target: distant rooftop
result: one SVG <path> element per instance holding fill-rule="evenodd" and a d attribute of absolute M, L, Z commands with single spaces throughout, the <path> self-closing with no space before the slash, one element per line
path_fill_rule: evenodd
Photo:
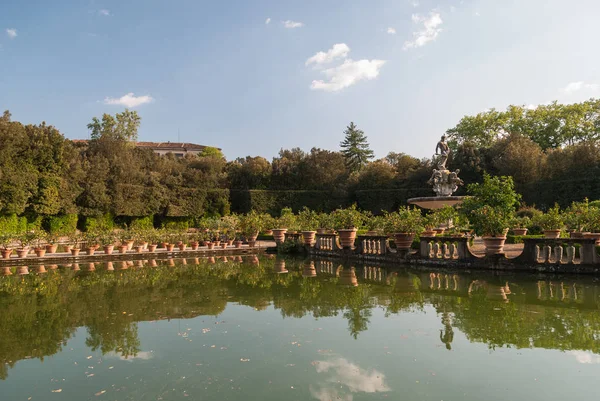
<path fill-rule="evenodd" d="M 209 146 L 202 145 L 191 143 L 169 142 L 171 141 L 163 142 L 145 142 L 136 142 L 137 147 L 145 148 L 149 148 L 154 150 L 175 151 L 201 151 Z M 86 139 L 75 139 L 71 142 L 78 143 L 84 143 L 86 144 L 90 141 Z M 218 148 L 216 149 L 222 150 Z"/>

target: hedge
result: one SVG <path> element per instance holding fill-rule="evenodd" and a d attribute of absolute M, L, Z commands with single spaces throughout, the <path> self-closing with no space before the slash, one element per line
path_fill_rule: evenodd
<path fill-rule="evenodd" d="M 64 235 L 69 234 L 75 232 L 77 228 L 78 216 L 77 214 L 65 214 L 67 215 L 51 216 L 45 216 L 42 221 L 42 228 L 51 234 L 58 235 Z"/>
<path fill-rule="evenodd" d="M 114 217 L 111 213 L 107 213 L 99 216 L 81 216 L 78 222 L 78 228 L 82 230 L 87 232 L 92 231 L 103 231 L 113 229 L 115 225 L 114 221 Z"/>
<path fill-rule="evenodd" d="M 379 190 L 359 190 L 354 192 L 354 201 L 356 202 L 359 209 L 370 211 L 373 213 L 378 214 L 382 211 L 393 211 L 407 205 L 407 200 L 411 198 L 427 196 L 435 196 L 431 188 L 424 188 L 391 189 Z"/>
<path fill-rule="evenodd" d="M 253 210 L 260 213 L 269 213 L 277 217 L 283 208 L 288 207 L 292 208 L 294 212 L 298 212 L 305 206 L 313 210 L 323 212 L 330 212 L 338 208 L 347 206 L 350 204 L 347 193 L 343 191 L 298 190 L 297 190 L 230 190 L 231 211 L 237 213 L 247 213 Z"/>

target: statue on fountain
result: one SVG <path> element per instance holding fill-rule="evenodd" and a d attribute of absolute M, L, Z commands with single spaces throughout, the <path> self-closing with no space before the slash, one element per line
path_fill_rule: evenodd
<path fill-rule="evenodd" d="M 436 158 L 434 155 L 434 163 L 437 163 L 437 169 L 434 168 L 432 175 L 428 182 L 428 184 L 433 186 L 434 191 L 438 197 L 445 196 L 450 196 L 461 186 L 465 184 L 458 176 L 460 169 L 453 172 L 449 171 L 446 166 L 447 161 L 450 154 L 450 149 L 446 141 L 446 136 L 442 135 L 441 139 L 436 146 Z"/>

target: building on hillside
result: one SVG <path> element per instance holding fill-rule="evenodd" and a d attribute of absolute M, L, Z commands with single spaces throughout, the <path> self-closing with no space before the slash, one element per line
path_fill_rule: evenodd
<path fill-rule="evenodd" d="M 189 143 L 172 142 L 168 141 L 166 142 L 136 142 L 136 146 L 140 148 L 145 148 L 153 150 L 155 154 L 164 155 L 171 153 L 176 157 L 183 157 L 187 155 L 197 155 L 203 151 L 207 146 Z M 83 143 L 87 144 L 89 140 L 74 139 L 76 140 L 71 140 L 75 143 Z"/>

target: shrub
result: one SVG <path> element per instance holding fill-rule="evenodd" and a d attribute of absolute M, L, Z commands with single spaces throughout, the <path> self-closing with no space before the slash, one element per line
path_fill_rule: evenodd
<path fill-rule="evenodd" d="M 542 214 L 535 216 L 532 223 L 542 228 L 542 230 L 551 230 L 562 229 L 564 225 L 564 218 L 557 203 L 553 208 L 549 209 L 547 213 Z"/>
<path fill-rule="evenodd" d="M 338 209 L 331 213 L 331 216 L 333 220 L 333 224 L 335 229 L 356 229 L 360 228 L 363 223 L 363 216 L 360 211 L 358 211 L 355 204 L 350 207 L 343 209 Z"/>
<path fill-rule="evenodd" d="M 420 210 L 415 208 L 405 207 L 396 212 L 385 214 L 385 232 L 389 234 L 400 233 L 418 233 L 422 231 L 424 227 L 423 217 Z"/>
<path fill-rule="evenodd" d="M 42 228 L 47 231 L 50 235 L 55 236 L 61 236 L 73 234 L 76 231 L 77 227 L 78 216 L 75 214 L 66 214 L 68 215 L 51 216 L 47 216 L 43 219 L 42 224 Z"/>

